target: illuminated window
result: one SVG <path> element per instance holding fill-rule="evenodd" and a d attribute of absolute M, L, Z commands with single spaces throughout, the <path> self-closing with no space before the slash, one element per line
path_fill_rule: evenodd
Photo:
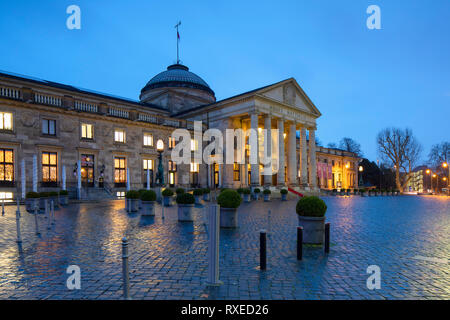
<path fill-rule="evenodd" d="M 116 191 L 116 195 L 118 198 L 122 198 L 125 197 L 125 192 L 123 191 L 118 191 L 117 193 Z"/>
<path fill-rule="evenodd" d="M 191 139 L 191 151 L 197 151 L 198 147 L 198 142 L 197 140 Z"/>
<path fill-rule="evenodd" d="M 42 134 L 47 135 L 56 135 L 56 120 L 42 119 Z"/>
<path fill-rule="evenodd" d="M 0 130 L 12 130 L 13 128 L 13 123 L 12 119 L 13 119 L 12 113 L 2 112 L 0 112 Z"/>
<path fill-rule="evenodd" d="M 143 169 L 146 170 L 153 170 L 153 160 L 149 159 L 144 159 L 143 162 Z"/>
<path fill-rule="evenodd" d="M 169 161 L 168 164 L 168 171 L 177 171 L 177 166 L 175 162 L 171 161 Z"/>
<path fill-rule="evenodd" d="M 122 184 L 126 183 L 126 158 L 122 157 L 115 157 L 114 160 L 114 169 L 115 167 L 114 176 L 114 182 L 117 184 Z"/>
<path fill-rule="evenodd" d="M 4 186 L 7 185 L 12 185 L 14 181 L 14 151 L 11 149 L 0 149 L 0 185 Z"/>
<path fill-rule="evenodd" d="M 233 166 L 233 180 L 236 181 L 240 181 L 240 165 L 238 163 L 234 163 Z"/>
<path fill-rule="evenodd" d="M 93 139 L 93 126 L 90 124 L 81 124 L 81 138 L 86 139 Z"/>
<path fill-rule="evenodd" d="M 124 143 L 125 143 L 125 132 L 124 130 L 116 129 L 115 132 L 115 137 L 114 135 L 115 142 Z"/>
<path fill-rule="evenodd" d="M 153 136 L 154 135 L 145 133 L 143 137 L 143 142 L 144 146 L 153 146 Z"/>
<path fill-rule="evenodd" d="M 190 166 L 190 172 L 199 172 L 199 164 L 197 163 L 191 163 Z"/>
<path fill-rule="evenodd" d="M 0 200 L 3 202 L 11 202 L 13 199 L 13 193 L 11 192 L 0 192 Z"/>
<path fill-rule="evenodd" d="M 169 138 L 169 149 L 173 149 L 175 147 L 176 143 L 174 138 L 170 137 Z"/>
<path fill-rule="evenodd" d="M 57 181 L 57 153 L 55 152 L 42 152 L 42 180 L 44 184 L 55 184 Z"/>

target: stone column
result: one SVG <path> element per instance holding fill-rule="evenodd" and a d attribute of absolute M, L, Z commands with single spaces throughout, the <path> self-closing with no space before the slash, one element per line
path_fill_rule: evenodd
<path fill-rule="evenodd" d="M 279 131 L 278 134 L 278 140 L 279 147 L 278 145 L 279 150 L 278 155 L 278 166 L 277 181 L 277 185 L 280 186 L 284 186 L 285 184 L 285 170 L 284 172 L 285 164 L 285 147 L 284 142 L 285 144 L 284 133 L 284 119 L 278 119 L 277 123 L 277 127 Z"/>
<path fill-rule="evenodd" d="M 264 129 L 266 129 L 266 135 L 264 138 L 266 139 L 265 144 L 265 148 L 264 153 L 266 158 L 265 161 L 269 163 L 264 166 L 265 169 L 265 172 L 269 172 L 269 174 L 265 174 L 264 177 L 264 186 L 268 186 L 272 185 L 272 152 L 271 148 L 272 144 L 271 133 L 271 119 L 272 121 L 271 115 L 266 115 L 265 119 L 264 120 Z"/>
<path fill-rule="evenodd" d="M 306 133 L 306 128 L 302 127 L 300 135 L 300 141 L 301 159 L 300 163 L 301 169 L 301 183 L 302 187 L 306 187 L 308 186 L 307 167 L 307 154 Z"/>
<path fill-rule="evenodd" d="M 250 114 L 251 122 L 251 129 L 253 129 L 257 136 L 257 142 L 255 146 L 251 146 L 250 148 L 250 152 L 257 155 L 256 156 L 257 160 L 255 164 L 251 164 L 251 185 L 254 186 L 259 186 L 260 184 L 259 156 L 258 143 L 259 145 L 258 132 L 258 113 L 255 112 Z"/>
<path fill-rule="evenodd" d="M 288 177 L 289 185 L 291 186 L 295 186 L 298 184 L 297 175 L 298 168 L 297 167 L 297 162 L 296 139 L 296 123 L 292 123 L 289 125 L 288 144 Z"/>
<path fill-rule="evenodd" d="M 317 178 L 316 159 L 316 155 L 315 134 L 315 129 L 313 128 L 309 128 L 309 155 L 310 171 L 309 169 L 310 184 L 311 188 L 316 189 L 317 187 Z"/>

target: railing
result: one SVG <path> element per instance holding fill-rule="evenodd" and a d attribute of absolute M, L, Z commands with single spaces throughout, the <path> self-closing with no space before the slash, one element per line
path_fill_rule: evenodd
<path fill-rule="evenodd" d="M 97 113 L 98 111 L 98 106 L 95 104 L 88 103 L 80 101 L 75 101 L 75 103 L 74 105 L 76 110 L 88 112 Z"/>
<path fill-rule="evenodd" d="M 0 87 L 0 96 L 10 98 L 17 99 L 21 99 L 21 92 L 19 89 L 4 87 Z"/>
<path fill-rule="evenodd" d="M 57 106 L 62 106 L 62 100 L 61 98 L 48 95 L 41 94 L 39 93 L 35 93 L 34 100 L 37 103 L 48 105 Z"/>
<path fill-rule="evenodd" d="M 108 115 L 117 117 L 121 118 L 125 118 L 128 119 L 129 117 L 129 111 L 127 111 L 122 109 L 110 107 L 108 111 Z"/>
<path fill-rule="evenodd" d="M 158 121 L 158 120 L 157 116 L 148 114 L 139 113 L 138 116 L 138 121 L 146 122 L 151 123 L 157 123 Z"/>
<path fill-rule="evenodd" d="M 179 120 L 165 119 L 165 118 L 161 120 L 163 122 L 160 124 L 167 126 L 176 127 L 180 127 L 180 122 Z"/>

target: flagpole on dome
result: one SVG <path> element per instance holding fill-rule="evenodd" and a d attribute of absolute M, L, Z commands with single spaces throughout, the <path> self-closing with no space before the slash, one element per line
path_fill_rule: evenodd
<path fill-rule="evenodd" d="M 179 44 L 180 38 L 179 31 L 178 29 L 181 24 L 181 21 L 179 21 L 176 25 L 175 27 L 177 31 L 177 64 L 181 63 L 180 62 L 179 55 Z"/>

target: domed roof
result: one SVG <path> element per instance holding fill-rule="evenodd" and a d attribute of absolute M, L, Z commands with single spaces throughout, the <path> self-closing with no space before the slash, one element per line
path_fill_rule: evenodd
<path fill-rule="evenodd" d="M 193 88 L 203 90 L 208 92 L 214 95 L 214 93 L 209 86 L 202 78 L 195 74 L 189 71 L 189 67 L 179 64 L 175 64 L 168 67 L 167 70 L 160 73 L 153 77 L 146 85 L 141 92 L 156 88 L 169 87 L 182 87 Z"/>

